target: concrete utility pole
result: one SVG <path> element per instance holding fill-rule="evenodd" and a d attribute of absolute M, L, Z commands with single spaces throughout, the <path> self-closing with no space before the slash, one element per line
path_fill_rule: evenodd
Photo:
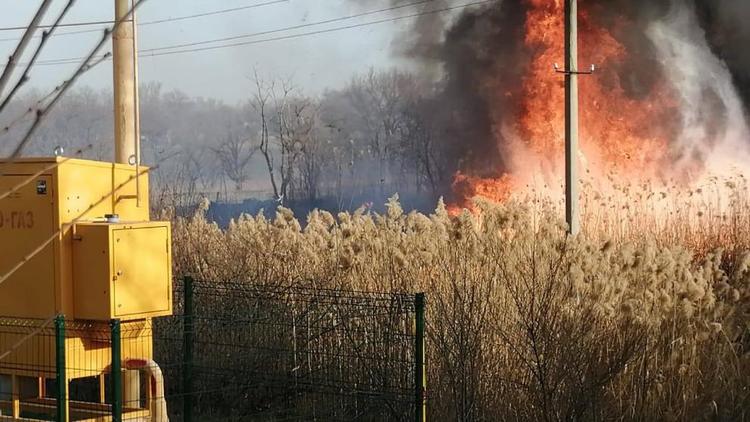
<path fill-rule="evenodd" d="M 577 167 L 578 137 L 578 69 L 577 46 L 578 39 L 577 22 L 578 18 L 577 7 L 577 0 L 565 0 L 565 197 L 566 219 L 569 234 L 574 235 L 578 234 L 580 230 L 578 175 Z"/>
<path fill-rule="evenodd" d="M 136 164 L 136 198 L 140 207 L 140 184 L 138 179 L 140 158 L 139 149 L 140 137 L 137 80 L 137 55 L 135 13 L 130 0 L 115 0 L 115 21 L 122 21 L 112 35 L 113 49 L 114 120 L 115 140 L 115 163 Z M 123 372 L 123 400 L 132 407 L 140 401 L 140 372 L 131 370 Z M 131 157 L 135 157 L 135 162 L 131 162 Z"/>
<path fill-rule="evenodd" d="M 115 30 L 112 37 L 113 43 L 113 69 L 114 103 L 115 155 L 115 163 L 128 163 L 131 157 L 135 157 L 139 163 L 138 149 L 138 143 L 140 139 L 138 124 L 137 107 L 138 100 L 136 80 L 136 55 L 134 13 L 130 17 L 126 17 L 131 10 L 130 0 L 115 0 L 115 20 L 127 18 Z"/>

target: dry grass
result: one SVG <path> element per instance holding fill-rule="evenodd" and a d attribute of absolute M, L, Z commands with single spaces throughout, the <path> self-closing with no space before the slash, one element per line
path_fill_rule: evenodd
<path fill-rule="evenodd" d="M 750 255 L 747 251 L 750 235 L 744 179 L 734 180 L 715 183 L 732 192 L 729 203 L 719 204 L 705 191 L 671 196 L 645 186 L 620 188 L 629 201 L 593 194 L 586 202 L 586 234 L 577 238 L 566 237 L 555 206 L 541 199 L 498 205 L 478 200 L 476 213 L 450 217 L 441 202 L 433 214 L 404 213 L 396 199 L 389 202 L 386 214 L 312 212 L 303 226 L 287 209 L 279 209 L 274 220 L 245 215 L 223 230 L 205 220 L 205 203 L 191 219 L 177 219 L 174 228 L 176 273 L 190 273 L 207 280 L 237 280 L 289 283 L 369 290 L 425 291 L 428 295 L 429 416 L 433 420 L 749 420 L 750 416 Z"/>

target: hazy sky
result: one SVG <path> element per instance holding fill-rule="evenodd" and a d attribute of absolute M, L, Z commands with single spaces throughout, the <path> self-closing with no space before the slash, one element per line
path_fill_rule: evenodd
<path fill-rule="evenodd" d="M 154 57 L 140 58 L 140 82 L 159 81 L 168 89 L 175 88 L 192 95 L 219 98 L 231 103 L 243 100 L 249 96 L 251 84 L 248 78 L 255 66 L 263 76 L 289 75 L 309 93 L 315 94 L 327 87 L 337 87 L 347 82 L 353 73 L 366 71 L 370 66 L 385 67 L 397 64 L 390 54 L 392 44 L 409 21 L 398 21 L 287 40 L 274 41 L 223 49 Z M 142 26 L 139 30 L 140 50 L 254 33 L 325 20 L 388 7 L 389 0 L 371 0 L 367 2 L 348 0 L 290 0 L 281 3 L 200 18 Z M 269 2 L 270 0 L 148 0 L 139 11 L 138 18 L 141 23 Z M 78 57 L 87 54 L 101 36 L 100 32 L 53 37 L 39 60 Z M 42 0 L 1 0 L 0 28 L 27 25 Z M 112 19 L 114 0 L 78 0 L 64 22 L 96 21 Z M 76 65 L 35 66 L 30 86 L 51 88 L 72 73 Z M 240 40 L 257 40 L 356 24 L 415 12 L 409 9 L 392 14 L 384 13 L 340 22 Z M 111 62 L 106 62 L 87 74 L 79 83 L 97 88 L 111 88 Z M 0 31 L 0 54 L 4 63 L 17 42 L 8 39 L 19 38 L 23 31 Z M 48 24 L 67 1 L 53 0 L 53 5 L 45 17 Z M 95 26 L 58 29 L 59 34 L 99 28 Z"/>

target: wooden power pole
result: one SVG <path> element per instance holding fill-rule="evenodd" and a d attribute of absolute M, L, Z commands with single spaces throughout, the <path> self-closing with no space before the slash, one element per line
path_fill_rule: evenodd
<path fill-rule="evenodd" d="M 565 0 L 565 129 L 565 197 L 566 219 L 569 234 L 574 235 L 578 234 L 580 230 L 578 175 L 577 167 L 578 137 L 578 66 L 577 47 L 578 39 L 577 22 L 578 18 L 577 7 L 577 0 Z"/>

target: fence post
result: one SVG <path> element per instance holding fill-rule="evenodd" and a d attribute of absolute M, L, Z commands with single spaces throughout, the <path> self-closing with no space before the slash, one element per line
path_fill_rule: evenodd
<path fill-rule="evenodd" d="M 425 293 L 417 293 L 414 298 L 415 310 L 415 408 L 415 420 L 418 422 L 426 422 L 426 382 L 425 341 Z"/>
<path fill-rule="evenodd" d="M 65 319 L 64 315 L 58 315 L 55 319 L 55 345 L 56 367 L 56 397 L 57 401 L 56 418 L 57 422 L 68 422 L 68 416 L 67 384 L 66 365 L 65 330 Z"/>
<path fill-rule="evenodd" d="M 112 422 L 122 422 L 122 370 L 121 347 L 121 331 L 120 322 L 117 318 L 110 321 L 111 337 L 111 370 L 110 372 L 112 412 Z"/>
<path fill-rule="evenodd" d="M 193 364 L 194 342 L 194 326 L 193 315 L 194 309 L 193 298 L 194 294 L 193 281 L 192 277 L 187 276 L 183 278 L 184 284 L 184 299 L 183 332 L 183 414 L 183 422 L 192 422 L 193 406 Z"/>

